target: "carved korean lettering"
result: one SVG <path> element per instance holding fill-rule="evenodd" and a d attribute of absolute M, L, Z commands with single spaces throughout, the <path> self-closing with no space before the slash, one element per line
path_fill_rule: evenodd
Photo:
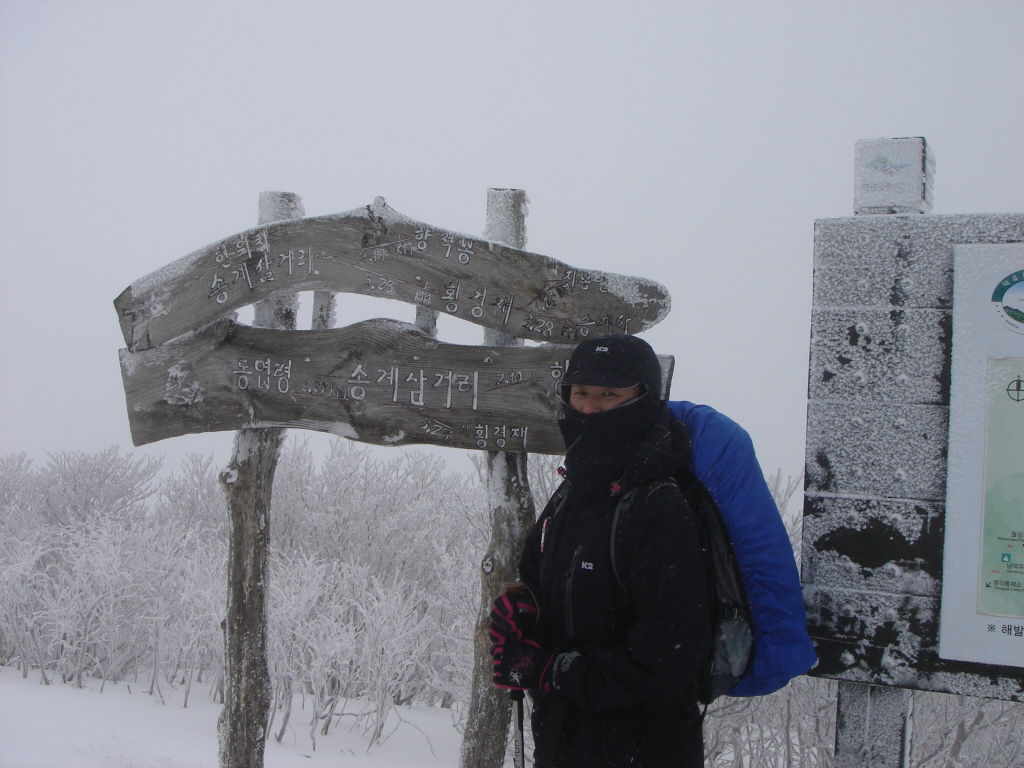
<path fill-rule="evenodd" d="M 511 427 L 505 424 L 476 423 L 467 427 L 471 429 L 476 440 L 476 448 L 481 449 L 503 449 L 526 450 L 526 444 L 529 427 L 520 425 Z"/>
<path fill-rule="evenodd" d="M 455 237 L 454 233 L 448 232 L 444 232 L 440 238 L 441 244 L 445 247 L 445 251 L 444 255 L 448 259 L 451 255 L 452 246 L 455 241 Z"/>
<path fill-rule="evenodd" d="M 506 297 L 497 297 L 493 303 L 498 309 L 500 317 L 501 315 L 503 325 L 507 325 L 509 320 L 510 313 L 513 308 L 514 295 L 510 295 Z"/>
<path fill-rule="evenodd" d="M 380 384 L 383 380 L 392 390 L 392 402 L 398 402 L 398 391 L 399 381 L 398 368 L 393 366 L 387 369 L 378 369 L 378 376 L 376 383 Z"/>
<path fill-rule="evenodd" d="M 485 289 L 481 292 L 474 289 L 471 301 L 476 304 L 471 309 L 471 313 L 473 317 L 478 318 L 482 317 L 483 313 L 483 306 L 486 299 L 487 289 Z"/>
<path fill-rule="evenodd" d="M 369 384 L 369 378 L 363 368 L 362 364 L 357 364 L 350 374 L 347 383 L 350 384 L 349 392 L 353 400 L 364 400 L 366 395 L 365 385 Z"/>
<path fill-rule="evenodd" d="M 289 392 L 292 367 L 292 363 L 290 359 L 284 362 L 274 362 L 268 357 L 251 361 L 247 358 L 238 358 L 231 375 L 235 376 L 235 384 L 239 390 L 248 390 L 251 386 L 258 390 L 270 391 L 275 390 L 282 394 Z"/>
<path fill-rule="evenodd" d="M 445 303 L 445 310 L 450 313 L 454 313 L 458 311 L 458 301 L 461 288 L 461 281 L 454 281 L 450 284 L 445 286 L 441 299 Z"/>

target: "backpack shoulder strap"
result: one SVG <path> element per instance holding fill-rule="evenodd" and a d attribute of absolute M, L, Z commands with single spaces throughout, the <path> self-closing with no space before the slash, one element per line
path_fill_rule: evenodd
<path fill-rule="evenodd" d="M 621 549 L 618 545 L 620 529 L 626 528 L 629 524 L 634 503 L 639 492 L 644 489 L 644 500 L 661 487 L 674 484 L 673 481 L 660 481 L 648 485 L 635 487 L 624 493 L 616 506 L 611 525 L 609 547 L 611 564 L 614 576 L 621 589 L 625 592 L 625 585 L 623 575 L 626 567 L 620 568 L 619 564 L 622 560 Z"/>
<path fill-rule="evenodd" d="M 552 494 L 538 519 L 538 523 L 545 518 L 554 518 L 565 508 L 571 488 L 571 485 L 568 480 L 563 480 Z"/>
<path fill-rule="evenodd" d="M 549 503 L 552 507 L 551 517 L 558 515 L 563 509 L 568 498 L 571 486 L 568 480 L 563 480 L 552 496 Z"/>

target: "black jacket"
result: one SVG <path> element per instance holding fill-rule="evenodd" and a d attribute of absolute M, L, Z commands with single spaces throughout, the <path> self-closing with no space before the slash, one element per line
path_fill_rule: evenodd
<path fill-rule="evenodd" d="M 685 429 L 662 407 L 639 445 L 621 444 L 629 453 L 623 474 L 595 483 L 592 470 L 582 483 L 569 474 L 570 490 L 559 511 L 550 502 L 528 536 L 520 564 L 520 577 L 533 592 L 541 609 L 536 635 L 542 646 L 558 653 L 580 653 L 567 666 L 556 669 L 553 692 L 533 695 L 537 766 L 674 766 L 703 764 L 694 678 L 710 649 L 711 636 L 702 553 L 695 521 L 675 484 L 650 487 L 656 481 L 670 478 L 689 455 Z M 618 529 L 615 559 L 624 590 L 611 569 L 610 551 L 612 519 L 622 493 L 641 485 L 629 520 Z M 611 461 L 616 476 L 623 466 Z"/>

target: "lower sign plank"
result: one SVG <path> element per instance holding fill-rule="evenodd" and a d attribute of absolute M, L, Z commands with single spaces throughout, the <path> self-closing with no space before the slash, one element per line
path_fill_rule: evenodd
<path fill-rule="evenodd" d="M 133 443 L 137 446 L 184 434 L 272 426 L 307 428 L 380 445 L 431 444 L 468 449 L 505 450 L 560 454 L 564 449 L 557 425 L 558 385 L 566 367 L 572 346 L 508 347 L 459 346 L 438 342 L 410 324 L 380 318 L 329 331 L 281 331 L 253 328 L 224 319 L 182 339 L 142 352 L 121 351 L 121 366 Z M 663 357 L 667 388 L 673 358 Z"/>

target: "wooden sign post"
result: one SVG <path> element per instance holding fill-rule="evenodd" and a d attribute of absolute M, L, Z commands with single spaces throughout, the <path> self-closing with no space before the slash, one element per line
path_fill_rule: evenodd
<path fill-rule="evenodd" d="M 654 281 L 579 268 L 523 250 L 522 190 L 489 190 L 487 235 L 483 240 L 414 221 L 389 208 L 382 199 L 346 214 L 301 220 L 296 196 L 280 193 L 261 199 L 260 226 L 201 249 L 132 284 L 114 301 L 128 349 L 119 352 L 133 442 L 137 445 L 196 432 L 239 429 L 235 455 L 221 478 L 228 491 L 232 522 L 226 650 L 230 690 L 219 726 L 223 768 L 261 766 L 267 718 L 265 639 L 266 556 L 272 483 L 283 426 L 314 429 L 380 445 L 429 444 L 487 450 L 495 532 L 483 565 L 483 605 L 489 605 L 494 580 L 506 581 L 534 513 L 526 476 L 526 452 L 562 453 L 557 427 L 558 387 L 574 343 L 590 335 L 641 332 L 666 317 L 671 303 L 666 289 Z M 417 306 L 417 325 L 375 319 L 332 331 L 333 292 L 351 292 L 408 302 Z M 485 347 L 446 345 L 436 340 L 436 315 L 441 312 L 485 326 Z M 294 293 L 314 290 L 313 331 L 294 331 Z M 505 751 L 491 746 L 463 752 L 463 764 L 498 765 Z M 484 730 L 467 728 L 467 741 L 494 731 L 496 708 L 483 706 L 475 716 Z M 228 312 L 255 301 L 257 328 L 237 324 Z M 664 393 L 670 385 L 673 358 L 662 358 Z M 520 346 L 526 338 L 548 343 L 533 347 Z"/>
<path fill-rule="evenodd" d="M 219 477 L 226 494 L 229 512 L 228 596 L 224 626 L 225 658 L 225 702 L 217 723 L 221 767 L 226 768 L 261 766 L 272 704 L 272 686 L 266 657 L 268 568 L 273 481 L 284 436 L 282 428 L 242 428 L 236 437 L 232 459 Z M 255 307 L 255 324 L 286 332 L 296 327 L 297 295 L 280 294 L 262 301 Z M 259 222 L 264 223 L 301 216 L 303 211 L 299 197 L 289 193 L 261 193 L 259 204 Z"/>
<path fill-rule="evenodd" d="M 487 549 L 481 561 L 480 601 L 473 637 L 473 660 L 469 707 L 460 756 L 460 768 L 496 768 L 503 765 L 508 738 L 511 706 L 508 696 L 493 686 L 493 659 L 490 654 L 489 611 L 502 583 L 516 579 L 518 556 L 536 519 L 536 513 L 528 475 L 528 455 L 525 442 L 521 451 L 487 451 L 485 461 L 490 534 Z M 525 213 L 527 202 L 525 190 L 512 189 L 488 189 L 485 234 L 490 238 L 521 249 L 526 244 Z M 525 352 L 522 340 L 491 328 L 484 328 L 484 346 L 495 346 L 507 352 Z M 562 362 L 562 353 L 570 348 L 562 348 L 555 364 L 558 375 L 550 389 L 556 390 L 569 361 Z M 549 392 L 556 395 L 549 404 L 557 404 L 557 392 Z"/>

